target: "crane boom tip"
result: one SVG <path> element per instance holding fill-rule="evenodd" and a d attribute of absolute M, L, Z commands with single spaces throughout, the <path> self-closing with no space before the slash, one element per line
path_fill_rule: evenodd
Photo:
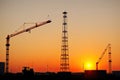
<path fill-rule="evenodd" d="M 49 20 L 46 22 L 49 23 L 53 21 Z"/>

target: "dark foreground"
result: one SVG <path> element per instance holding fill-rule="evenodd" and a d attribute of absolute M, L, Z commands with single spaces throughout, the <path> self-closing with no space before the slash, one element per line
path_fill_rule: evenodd
<path fill-rule="evenodd" d="M 89 73 L 78 73 L 64 72 L 60 72 L 56 73 L 52 72 L 40 73 L 32 73 L 28 72 L 30 73 L 15 73 L 17 74 L 9 73 L 5 74 L 0 76 L 0 80 L 120 80 L 120 76 L 117 76 L 113 74 L 104 74 L 98 75 L 96 72 L 95 74 L 90 72 L 91 73 L 87 72 Z"/>
<path fill-rule="evenodd" d="M 120 80 L 120 71 L 115 71 L 110 74 L 108 74 L 107 75 L 106 70 L 85 70 L 85 71 L 84 73 L 80 73 L 64 72 L 59 72 L 55 73 L 53 72 L 39 73 L 41 72 L 37 73 L 33 71 L 35 70 L 31 69 L 30 69 L 26 67 L 22 70 L 22 73 L 15 73 L 17 74 L 13 73 L 15 74 L 11 73 L 8 73 L 0 75 L 0 80 Z"/>

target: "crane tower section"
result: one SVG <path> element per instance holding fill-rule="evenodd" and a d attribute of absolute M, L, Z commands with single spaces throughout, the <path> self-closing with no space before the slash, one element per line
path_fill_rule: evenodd
<path fill-rule="evenodd" d="M 112 72 L 112 64 L 111 51 L 111 46 L 109 46 L 108 52 L 108 56 L 109 60 L 108 61 L 109 65 L 108 63 L 109 67 L 109 71 L 108 69 L 109 72 L 107 73 L 111 74 Z"/>
<path fill-rule="evenodd" d="M 62 42 L 61 51 L 61 55 L 60 60 L 61 58 L 60 62 L 61 60 L 60 65 L 60 71 L 63 72 L 69 72 L 69 56 L 68 43 L 68 37 L 67 24 L 67 12 L 63 12 L 63 21 L 62 34 Z"/>

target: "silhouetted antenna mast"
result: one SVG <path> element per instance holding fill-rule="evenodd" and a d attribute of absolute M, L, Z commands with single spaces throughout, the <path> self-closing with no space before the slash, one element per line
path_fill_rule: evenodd
<path fill-rule="evenodd" d="M 68 72 L 69 70 L 69 57 L 68 44 L 68 37 L 67 24 L 67 12 L 63 12 L 63 21 L 62 34 L 62 40 L 61 53 L 61 57 L 60 70 L 62 72 Z"/>

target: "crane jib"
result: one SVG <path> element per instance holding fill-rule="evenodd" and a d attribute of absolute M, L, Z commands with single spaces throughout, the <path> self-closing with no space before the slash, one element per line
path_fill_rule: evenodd
<path fill-rule="evenodd" d="M 48 20 L 47 23 L 50 23 L 51 21 L 52 20 Z"/>

